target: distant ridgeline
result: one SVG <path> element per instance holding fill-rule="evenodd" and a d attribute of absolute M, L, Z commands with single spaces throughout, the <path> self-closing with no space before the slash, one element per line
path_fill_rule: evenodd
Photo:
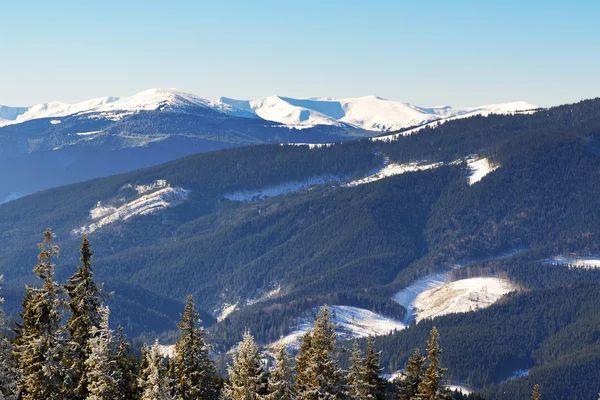
<path fill-rule="evenodd" d="M 0 273 L 6 277 L 2 290 L 9 316 L 17 316 L 25 284 L 31 283 L 39 232 L 51 225 L 62 250 L 56 271 L 59 282 L 69 277 L 78 261 L 76 256 L 82 233 L 88 233 L 95 245 L 95 276 L 116 294 L 111 298 L 112 320 L 133 336 L 172 330 L 188 293 L 192 294 L 218 351 L 227 350 L 239 339 L 239 333 L 247 326 L 262 345 L 299 332 L 322 305 L 354 307 L 351 314 L 337 315 L 337 321 L 347 329 L 345 339 L 382 332 L 382 325 L 397 330 L 374 341 L 376 348 L 385 349 L 382 362 L 388 374 L 402 368 L 414 347 L 422 347 L 433 323 L 439 328 L 445 350 L 442 359 L 453 381 L 479 388 L 493 399 L 505 392 L 522 399 L 539 382 L 546 398 L 588 398 L 598 391 L 595 382 L 600 381 L 600 346 L 597 335 L 598 311 L 600 229 L 600 103 L 598 99 L 526 114 L 478 116 L 425 126 L 410 133 L 324 145 L 259 145 L 194 155 L 151 168 L 52 189 L 0 205 Z M 469 309 L 456 308 L 457 290 L 446 280 L 496 278 L 469 282 Z M 451 315 L 420 309 L 429 297 L 445 302 L 455 311 L 478 311 Z M 412 286 L 416 292 L 400 301 L 396 294 Z M 40 170 L 40 179 L 52 180 L 53 170 Z M 526 370 L 529 374 L 512 379 L 516 372 Z"/>

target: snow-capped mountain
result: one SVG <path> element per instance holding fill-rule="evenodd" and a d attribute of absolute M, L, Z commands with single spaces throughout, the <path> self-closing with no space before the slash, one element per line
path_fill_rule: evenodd
<path fill-rule="evenodd" d="M 471 108 L 456 108 L 448 106 L 436 107 L 420 107 L 405 103 L 388 100 L 374 96 L 341 99 L 323 98 L 312 98 L 302 99 L 278 96 L 273 96 L 250 100 L 239 100 L 223 97 L 211 100 L 175 89 L 152 89 L 127 97 L 106 97 L 73 104 L 54 102 L 36 105 L 28 108 L 0 108 L 0 126 L 36 119 L 52 117 L 61 117 L 78 114 L 92 118 L 103 118 L 114 120 L 143 111 L 171 111 L 188 112 L 195 108 L 211 110 L 234 117 L 255 118 L 278 122 L 291 127 L 308 127 L 324 125 L 378 132 L 389 132 L 412 126 L 417 126 L 441 119 L 481 114 L 504 113 L 534 109 L 538 107 L 525 102 L 488 105 Z"/>

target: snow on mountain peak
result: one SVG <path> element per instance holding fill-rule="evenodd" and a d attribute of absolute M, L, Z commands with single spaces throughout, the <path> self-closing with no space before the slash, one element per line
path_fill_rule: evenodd
<path fill-rule="evenodd" d="M 106 97 L 73 104 L 58 102 L 45 103 L 26 108 L 13 108 L 5 107 L 6 111 L 0 115 L 0 126 L 17 123 L 39 118 L 60 117 L 76 114 L 94 114 L 95 117 L 117 119 L 143 111 L 173 111 L 184 112 L 190 109 L 199 107 L 236 117 L 249 118 L 260 118 L 295 127 L 309 127 L 317 125 L 326 125 L 350 128 L 367 131 L 388 132 L 402 129 L 411 126 L 423 125 L 435 121 L 481 114 L 504 113 L 531 110 L 538 108 L 523 101 L 501 104 L 494 104 L 468 108 L 454 108 L 449 106 L 435 107 L 419 107 L 408 103 L 392 101 L 373 95 L 353 98 L 337 99 L 326 97 L 294 98 L 275 95 L 251 100 L 239 100 L 223 97 L 211 100 L 177 89 L 156 88 L 143 91 L 128 97 Z"/>

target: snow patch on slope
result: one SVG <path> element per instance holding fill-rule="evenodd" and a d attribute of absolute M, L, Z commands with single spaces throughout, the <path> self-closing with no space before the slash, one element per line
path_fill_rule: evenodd
<path fill-rule="evenodd" d="M 470 171 L 468 178 L 469 185 L 472 185 L 478 182 L 490 173 L 496 170 L 500 166 L 496 165 L 491 165 L 488 158 L 483 158 L 477 159 L 473 157 L 467 158 L 467 165 Z"/>
<path fill-rule="evenodd" d="M 325 175 L 323 176 L 313 177 L 300 181 L 291 181 L 258 189 L 242 190 L 224 194 L 223 198 L 234 201 L 258 201 L 284 194 L 302 190 L 309 188 L 312 186 L 333 182 L 340 182 L 346 179 L 344 177 L 329 175 Z"/>
<path fill-rule="evenodd" d="M 600 257 L 594 257 L 592 256 L 588 257 L 570 256 L 555 256 L 550 260 L 546 262 L 561 265 L 566 265 L 572 268 L 587 268 L 591 269 L 600 268 Z"/>
<path fill-rule="evenodd" d="M 515 113 L 522 114 L 530 114 L 540 109 L 539 107 L 523 101 L 499 104 L 494 104 L 477 107 L 461 109 L 450 109 L 455 110 L 454 113 L 450 112 L 446 114 L 443 118 L 429 122 L 424 123 L 420 126 L 397 133 L 370 138 L 374 141 L 394 141 L 401 137 L 414 134 L 428 127 L 435 128 L 444 123 L 455 120 L 479 115 L 483 116 L 487 116 L 491 114 L 511 114 Z M 397 129 L 399 130 L 412 125 L 407 125 Z"/>
<path fill-rule="evenodd" d="M 406 316 L 404 322 L 406 325 L 414 318 L 416 311 L 415 301 L 420 294 L 433 288 L 440 287 L 445 284 L 447 280 L 446 276 L 446 272 L 441 272 L 428 275 L 417 280 L 412 284 L 396 293 L 392 298 L 392 300 L 403 306 L 406 310 Z"/>
<path fill-rule="evenodd" d="M 95 207 L 90 210 L 90 219 L 94 222 L 72 230 L 73 235 L 89 234 L 105 226 L 121 221 L 126 221 L 136 216 L 147 215 L 181 203 L 187 198 L 189 191 L 180 187 L 171 187 L 165 183 L 164 185 L 156 185 L 156 190 L 150 190 L 140 193 L 133 199 L 119 201 L 117 204 L 104 204 L 99 201 Z"/>
<path fill-rule="evenodd" d="M 403 174 L 409 172 L 423 171 L 439 167 L 444 164 L 440 162 L 436 163 L 426 163 L 414 162 L 402 164 L 390 163 L 387 158 L 384 165 L 376 172 L 364 178 L 352 181 L 343 186 L 352 187 L 364 184 L 374 182 L 391 176 Z"/>
<path fill-rule="evenodd" d="M 374 336 L 385 335 L 395 330 L 402 330 L 407 326 L 400 321 L 373 312 L 368 310 L 350 306 L 335 305 L 333 306 L 328 306 L 334 315 L 333 322 L 337 325 L 336 332 L 340 340 L 344 340 L 369 336 Z M 296 330 L 277 341 L 274 345 L 281 343 L 291 347 L 297 347 L 302 338 L 305 333 L 313 328 L 314 322 L 314 315 L 308 315 L 303 318 Z M 318 308 L 312 311 L 316 314 L 320 308 Z"/>
<path fill-rule="evenodd" d="M 494 303 L 507 293 L 517 290 L 517 286 L 507 279 L 491 277 L 482 277 L 478 278 L 469 278 L 452 282 L 446 283 L 438 287 L 434 287 L 419 294 L 413 303 L 416 310 L 416 321 L 433 318 L 453 313 L 462 313 L 486 308 Z"/>

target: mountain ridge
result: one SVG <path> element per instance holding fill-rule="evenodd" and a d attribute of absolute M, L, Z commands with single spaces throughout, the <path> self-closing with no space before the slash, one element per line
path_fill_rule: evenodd
<path fill-rule="evenodd" d="M 174 110 L 182 111 L 189 107 L 200 107 L 231 116 L 246 118 L 261 118 L 268 121 L 274 121 L 290 126 L 302 126 L 329 125 L 359 129 L 375 132 L 388 132 L 416 125 L 420 125 L 444 118 L 471 115 L 495 113 L 506 113 L 538 108 L 523 101 L 509 103 L 493 104 L 467 108 L 460 108 L 448 106 L 434 107 L 422 107 L 403 102 L 392 101 L 376 96 L 368 96 L 338 99 L 321 97 L 297 98 L 276 95 L 248 100 L 242 100 L 225 97 L 209 99 L 176 89 L 167 89 L 157 88 L 143 91 L 129 97 L 104 97 L 71 104 L 56 101 L 27 107 L 16 107 L 0 106 L 0 110 L 7 110 L 0 115 L 0 127 L 40 118 L 63 117 L 77 114 L 116 119 L 141 111 Z"/>

